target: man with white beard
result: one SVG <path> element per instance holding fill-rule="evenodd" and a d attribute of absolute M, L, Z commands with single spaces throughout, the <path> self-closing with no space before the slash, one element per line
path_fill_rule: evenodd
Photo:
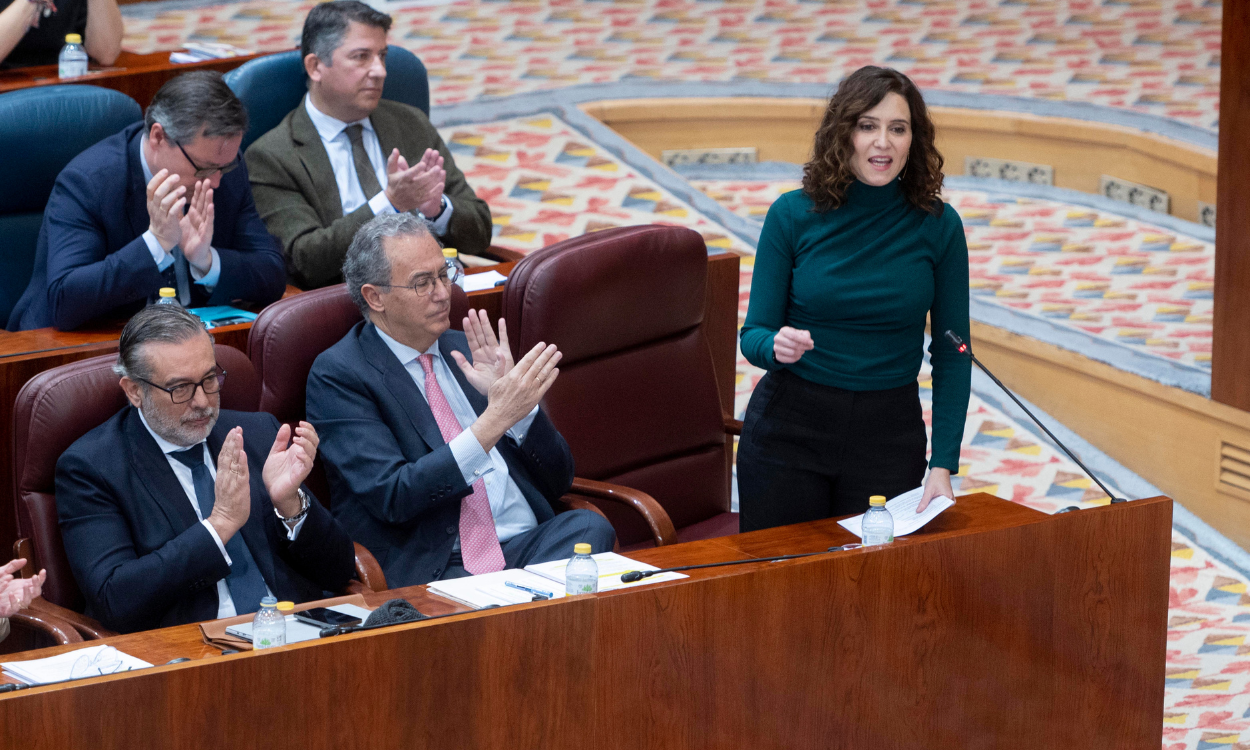
<path fill-rule="evenodd" d="M 220 392 L 227 373 L 216 364 L 212 339 L 198 319 L 179 306 L 153 305 L 138 312 L 123 329 L 116 371 L 130 404 L 73 444 L 59 459 L 56 472 L 57 506 L 67 557 L 87 601 L 87 614 L 122 633 L 256 612 L 264 595 L 297 602 L 320 599 L 344 588 L 354 574 L 354 549 L 348 534 L 302 485 L 313 464 L 319 440 L 313 427 L 304 421 L 293 431 L 268 414 L 220 410 Z"/>

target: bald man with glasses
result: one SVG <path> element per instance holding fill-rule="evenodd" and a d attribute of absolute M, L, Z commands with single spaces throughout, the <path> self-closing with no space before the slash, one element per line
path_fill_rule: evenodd
<path fill-rule="evenodd" d="M 319 439 L 311 424 L 302 423 L 292 431 L 269 414 L 221 410 L 219 396 L 228 374 L 216 364 L 212 339 L 197 318 L 178 306 L 153 305 L 137 313 L 123 329 L 116 371 L 130 405 L 74 443 L 59 459 L 56 471 L 57 508 L 65 548 L 72 570 L 87 601 L 87 613 L 115 631 L 127 632 L 253 613 L 265 595 L 298 602 L 320 599 L 342 590 L 354 575 L 354 546 L 344 529 L 303 485 L 317 454 Z"/>
<path fill-rule="evenodd" d="M 10 331 L 52 326 L 69 331 L 99 317 L 125 318 L 155 298 L 162 287 L 175 288 L 178 301 L 186 307 L 228 304 L 239 300 L 263 306 L 280 298 L 285 289 L 285 264 L 278 243 L 268 232 L 255 207 L 247 172 L 239 158 L 239 147 L 248 122 L 246 110 L 215 71 L 198 71 L 180 75 L 160 87 L 143 119 L 79 154 L 59 175 L 47 205 L 37 243 L 34 274 L 6 323 Z"/>

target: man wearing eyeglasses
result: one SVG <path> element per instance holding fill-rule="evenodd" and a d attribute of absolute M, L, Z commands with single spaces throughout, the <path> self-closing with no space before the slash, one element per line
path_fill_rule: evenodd
<path fill-rule="evenodd" d="M 156 297 L 161 287 L 172 287 L 183 307 L 229 304 L 237 299 L 263 306 L 280 298 L 285 289 L 285 269 L 281 249 L 256 212 L 247 173 L 239 158 L 239 147 L 247 125 L 247 112 L 216 71 L 197 71 L 181 75 L 161 86 L 142 120 L 80 153 L 59 175 L 45 209 L 31 281 L 8 319 L 9 331 L 53 326 L 69 331 L 102 316 L 125 318 Z"/>
<path fill-rule="evenodd" d="M 333 494 L 335 518 L 379 560 L 390 586 L 398 587 L 572 557 L 574 544 L 588 542 L 596 553 L 613 550 L 615 532 L 605 518 L 586 509 L 555 513 L 574 478 L 570 447 L 537 404 L 559 375 L 557 346 L 538 343 L 514 364 L 502 320 L 497 340 L 485 315 L 470 312 L 463 331 L 448 330 L 453 277 L 427 224 L 409 214 L 390 214 L 373 218 L 360 229 L 348 250 L 343 270 L 348 290 L 366 318 L 315 360 L 307 385 L 307 415 L 323 437 L 321 448 Z"/>
<path fill-rule="evenodd" d="M 129 632 L 255 612 L 266 595 L 299 602 L 319 599 L 342 590 L 354 575 L 354 547 L 346 532 L 302 485 L 314 462 L 319 442 L 315 429 L 304 421 L 293 430 L 268 414 L 221 410 L 221 391 L 227 374 L 216 362 L 212 339 L 199 320 L 180 306 L 152 305 L 138 312 L 123 329 L 116 367 L 129 405 L 74 443 L 58 460 L 56 471 L 57 508 L 65 548 L 73 573 L 87 601 L 87 613 L 113 630 Z"/>

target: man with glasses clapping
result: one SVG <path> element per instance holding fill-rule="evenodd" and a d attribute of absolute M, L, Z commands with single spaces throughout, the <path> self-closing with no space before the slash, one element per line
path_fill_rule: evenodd
<path fill-rule="evenodd" d="M 248 123 L 246 109 L 215 71 L 198 71 L 180 75 L 160 87 L 143 119 L 79 154 L 58 176 L 44 213 L 31 281 L 9 317 L 8 329 L 14 331 L 52 326 L 69 331 L 101 316 L 127 317 L 155 298 L 162 287 L 174 288 L 183 307 L 228 304 L 237 299 L 262 305 L 278 300 L 285 290 L 285 267 L 280 248 L 257 214 L 246 170 L 239 158 L 239 147 Z"/>
<path fill-rule="evenodd" d="M 449 330 L 450 291 L 457 272 L 447 265 L 426 221 L 407 213 L 375 216 L 356 233 L 342 267 L 347 289 L 366 318 L 314 361 L 307 387 L 307 415 L 320 433 L 335 515 L 352 537 L 373 552 L 392 588 L 572 557 L 574 543 L 588 542 L 596 553 L 612 550 L 616 534 L 605 518 L 585 509 L 556 514 L 553 506 L 571 487 L 574 474 L 570 448 L 537 403 L 556 380 L 561 355 L 554 344 L 537 344 L 514 363 L 502 319 L 497 339 L 485 314 L 472 310 L 464 320 L 465 332 Z"/>
<path fill-rule="evenodd" d="M 130 405 L 74 443 L 56 463 L 56 494 L 59 519 L 70 566 L 87 601 L 87 613 L 111 629 L 128 632 L 256 612 L 265 595 L 298 602 L 320 599 L 344 588 L 354 574 L 354 547 L 346 532 L 302 485 L 313 464 L 319 444 L 317 432 L 305 421 L 293 430 L 267 414 L 222 410 L 220 395 L 227 373 L 217 365 L 211 338 L 197 318 L 179 306 L 152 305 L 135 314 L 122 332 L 116 370 Z"/>

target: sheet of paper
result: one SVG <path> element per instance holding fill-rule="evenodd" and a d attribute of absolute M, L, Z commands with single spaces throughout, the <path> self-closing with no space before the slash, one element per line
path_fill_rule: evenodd
<path fill-rule="evenodd" d="M 136 658 L 107 645 L 82 648 L 44 659 L 0 663 L 3 671 L 11 677 L 30 685 L 37 685 L 66 680 L 97 676 L 152 667 L 150 663 Z"/>
<path fill-rule="evenodd" d="M 599 574 L 599 591 L 607 591 L 681 579 L 689 576 L 679 573 L 663 573 L 632 583 L 621 582 L 621 575 L 625 572 L 659 570 L 654 566 L 640 562 L 612 552 L 606 552 L 592 555 L 598 566 Z M 565 586 L 565 569 L 569 560 L 561 560 L 529 565 L 526 570 L 552 580 L 563 590 Z"/>
<path fill-rule="evenodd" d="M 286 620 L 286 643 L 291 644 L 320 638 L 321 626 L 315 626 L 298 620 L 292 615 L 287 615 Z M 355 605 L 347 604 L 341 604 L 327 607 L 328 609 L 357 617 L 364 621 L 372 611 Z M 252 622 L 244 622 L 227 628 L 226 633 L 250 641 L 252 640 Z"/>
<path fill-rule="evenodd" d="M 924 512 L 919 514 L 915 512 L 923 495 L 924 488 L 922 486 L 887 501 L 885 508 L 892 514 L 894 522 L 894 534 L 896 538 L 913 533 L 921 528 L 938 515 L 955 504 L 955 500 L 942 496 L 934 497 Z M 840 521 L 839 524 L 862 539 L 862 524 L 863 514 Z"/>
<path fill-rule="evenodd" d="M 563 584 L 556 586 L 552 581 L 524 570 L 509 569 L 491 573 L 432 582 L 428 586 L 430 592 L 477 609 L 489 606 L 508 606 L 516 604 L 528 603 L 534 600 L 534 594 L 507 586 L 507 582 L 524 586 L 547 595 L 552 599 L 564 598 L 565 593 Z"/>
<path fill-rule="evenodd" d="M 499 281 L 505 281 L 507 277 L 496 271 L 492 270 L 479 273 L 467 274 L 463 277 L 463 288 L 466 293 L 493 288 Z"/>

